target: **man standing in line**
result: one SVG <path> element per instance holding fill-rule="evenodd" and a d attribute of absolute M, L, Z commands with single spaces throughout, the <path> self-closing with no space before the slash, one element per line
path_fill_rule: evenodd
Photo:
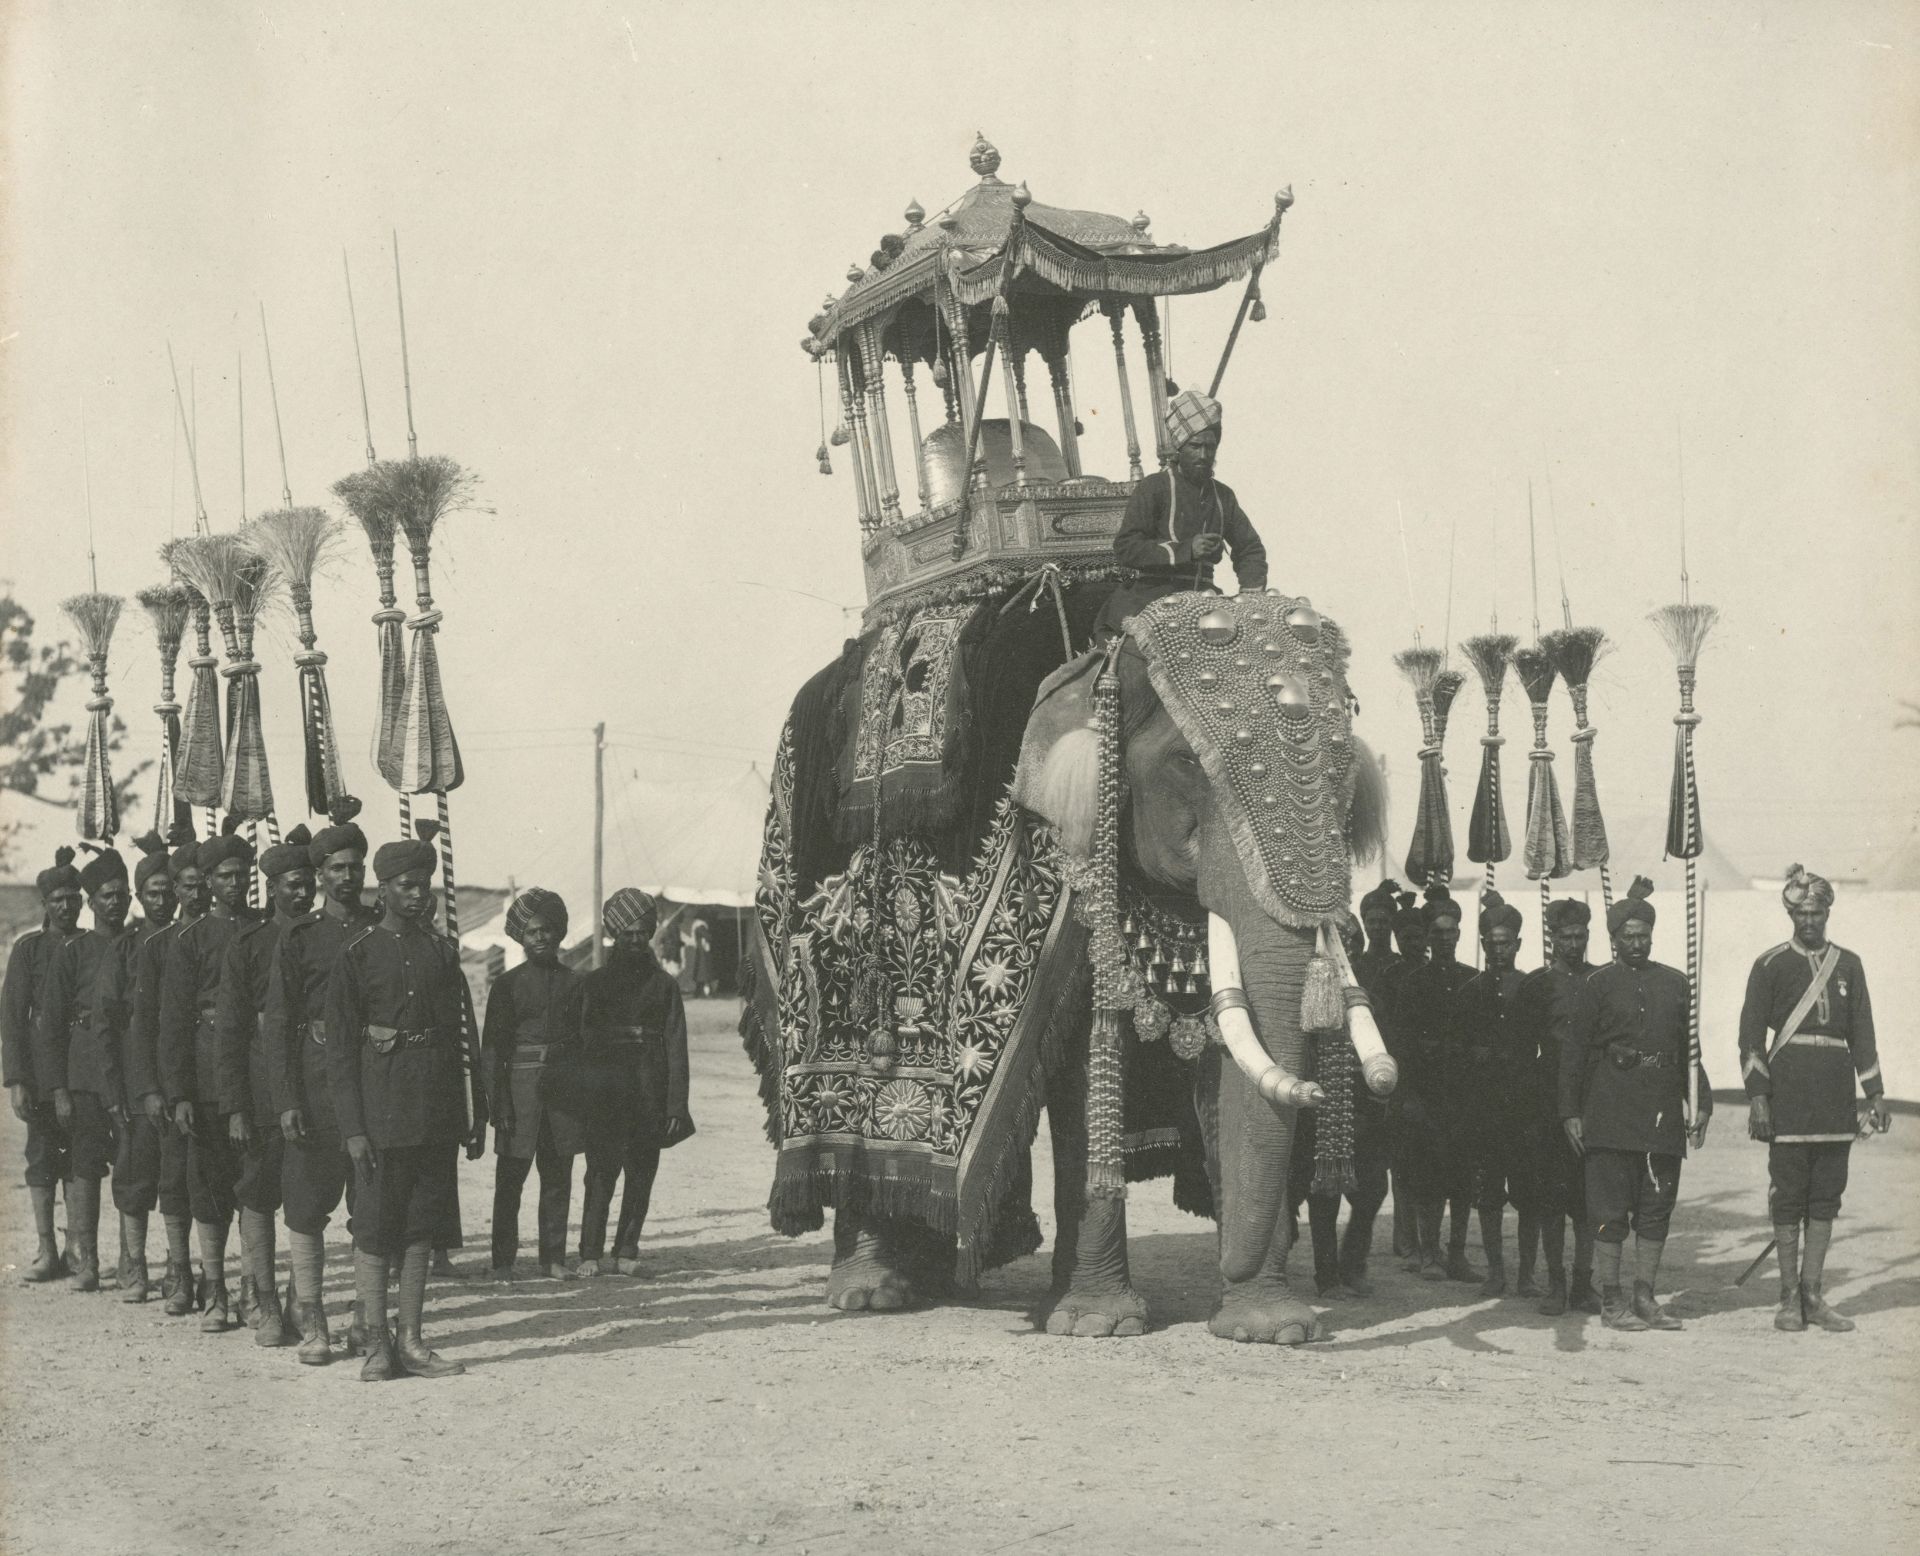
<path fill-rule="evenodd" d="M 1467 1174 L 1450 1129 L 1453 1006 L 1458 993 L 1473 971 L 1457 959 L 1462 909 L 1444 888 L 1430 888 L 1421 912 L 1428 960 L 1415 964 L 1397 981 L 1386 1039 L 1399 1066 L 1401 1079 L 1393 1097 L 1393 1126 L 1403 1145 L 1403 1156 L 1415 1202 L 1420 1241 L 1420 1276 L 1431 1281 L 1478 1282 L 1480 1278 L 1466 1259 L 1469 1203 Z M 1441 1252 L 1442 1213 L 1449 1217 L 1445 1257 Z"/>
<path fill-rule="evenodd" d="M 353 1202 L 350 1164 L 336 1122 L 327 1067 L 326 990 L 345 945 L 377 920 L 362 904 L 368 840 L 352 819 L 359 802 L 343 801 L 332 813 L 334 824 L 322 830 L 307 848 L 308 863 L 316 870 L 322 902 L 285 929 L 276 941 L 262 1019 L 274 1109 L 283 1139 L 282 1192 L 296 1302 L 295 1325 L 302 1337 L 297 1357 L 305 1365 L 325 1365 L 331 1358 L 331 1342 L 324 1309 L 324 1230 L 345 1195 L 351 1217 Z M 348 1332 L 348 1355 L 364 1350 L 365 1323 L 355 1320 Z"/>
<path fill-rule="evenodd" d="M 144 917 L 115 940 L 113 952 L 100 967 L 93 1000 L 94 1041 L 115 1053 L 121 1089 L 115 1103 L 120 1125 L 118 1147 L 112 1167 L 112 1193 L 120 1224 L 121 1257 L 118 1281 L 124 1303 L 143 1303 L 150 1289 L 146 1250 L 149 1217 L 158 1202 L 164 1215 L 184 1217 L 189 1210 L 182 1182 L 163 1200 L 160 1192 L 162 1107 L 150 1066 L 144 1069 L 131 1039 L 133 999 L 139 961 L 147 943 L 173 921 L 176 905 L 167 846 L 157 833 L 150 833 L 135 842 L 144 855 L 134 869 L 134 893 Z"/>
<path fill-rule="evenodd" d="M 470 999 L 455 943 L 430 928 L 436 853 L 429 836 L 432 823 L 421 823 L 422 837 L 382 845 L 373 858 L 383 906 L 381 921 L 347 942 L 330 978 L 326 1000 L 327 1064 L 335 1114 L 357 1177 L 352 1220 L 357 1292 L 368 1338 L 362 1381 L 385 1381 L 400 1371 L 430 1379 L 462 1373 L 465 1367 L 428 1349 L 421 1333 L 428 1270 L 435 1245 L 458 1246 L 455 1167 L 463 1139 L 470 1161 L 484 1151 L 487 1115 L 476 1064 L 468 1071 L 462 1034 L 473 1029 Z M 399 1265 L 399 1335 L 389 1336 L 386 1307 L 390 1269 Z"/>
<path fill-rule="evenodd" d="M 196 1287 L 190 1252 L 191 1206 L 188 1165 L 188 1141 L 172 1121 L 165 1101 L 166 1081 L 162 1071 L 160 1029 L 161 996 L 168 953 L 182 932 L 210 910 L 212 895 L 198 861 L 198 845 L 189 826 L 178 831 L 167 868 L 178 906 L 178 917 L 146 940 L 137 958 L 126 1049 L 128 1086 L 139 1095 L 142 1112 L 155 1121 L 160 1144 L 159 1200 L 168 1250 L 168 1270 L 161 1287 L 167 1316 L 185 1316 L 195 1310 L 204 1295 Z"/>
<path fill-rule="evenodd" d="M 230 1107 L 229 1138 L 239 1162 L 235 1188 L 242 1242 L 242 1308 L 252 1310 L 256 1346 L 275 1347 L 288 1343 L 287 1314 L 283 1314 L 276 1275 L 275 1216 L 281 1205 L 284 1143 L 273 1099 L 262 1018 L 275 953 L 284 932 L 310 910 L 314 893 L 314 875 L 307 853 L 310 835 L 302 824 L 260 855 L 271 901 L 271 917 L 245 925 L 227 947 L 215 1009 L 223 1092 Z"/>
<path fill-rule="evenodd" d="M 116 958 L 132 901 L 124 859 L 112 849 L 97 849 L 79 873 L 93 921 L 92 928 L 60 945 L 52 960 L 36 1022 L 35 1073 L 40 1083 L 68 1096 L 68 1119 L 64 1126 L 70 1156 L 66 1192 L 69 1242 L 73 1252 L 72 1289 L 78 1292 L 99 1291 L 98 1238 L 101 1180 L 106 1176 L 113 1153 L 112 1115 L 119 1111 L 122 1083 L 118 1045 L 104 1039 L 95 1015 L 98 983 L 103 967 Z"/>
<path fill-rule="evenodd" d="M 1751 1137 L 1769 1142 L 1769 1203 L 1781 1274 L 1776 1329 L 1801 1332 L 1811 1323 L 1829 1332 L 1851 1332 L 1854 1322 L 1836 1313 L 1824 1300 L 1824 1266 L 1847 1181 L 1851 1146 L 1860 1128 L 1855 1111 L 1855 1079 L 1865 1096 L 1871 1128 L 1884 1133 L 1890 1125 L 1864 968 L 1858 955 L 1827 940 L 1827 922 L 1835 895 L 1831 883 L 1796 864 L 1791 868 L 1781 898 L 1795 929 L 1791 939 L 1761 955 L 1749 973 L 1739 1035 Z"/>
<path fill-rule="evenodd" d="M 241 1164 L 229 1132 L 228 1117 L 243 1101 L 225 1095 L 215 1017 L 227 950 L 239 933 L 254 921 L 244 899 L 255 856 L 250 842 L 234 830 L 231 815 L 225 831 L 198 844 L 195 864 L 208 883 L 210 911 L 186 925 L 168 942 L 160 996 L 158 1045 L 161 1076 L 176 1130 L 186 1139 L 189 1196 L 200 1249 L 206 1294 L 201 1332 L 221 1333 L 233 1325 L 224 1264 Z M 241 1309 L 240 1322 L 247 1322 L 251 1310 Z"/>
<path fill-rule="evenodd" d="M 1601 1306 L 1592 1285 L 1594 1238 L 1586 1212 L 1583 1165 L 1559 1120 L 1558 1092 L 1561 1057 L 1584 980 L 1594 969 L 1586 960 L 1591 912 L 1585 901 L 1565 897 L 1551 903 L 1544 914 L 1551 940 L 1551 956 L 1546 965 L 1525 976 L 1517 999 L 1536 1058 L 1526 1129 L 1527 1146 L 1540 1212 L 1540 1229 L 1548 1275 L 1548 1290 L 1537 1311 L 1546 1316 L 1560 1316 L 1569 1309 L 1598 1315 Z M 1571 1217 L 1575 1241 L 1571 1290 L 1565 1256 L 1566 1232 Z"/>
<path fill-rule="evenodd" d="M 78 923 L 83 897 L 79 872 L 73 867 L 74 849 L 57 848 L 54 865 L 36 876 L 36 887 L 43 906 L 43 925 L 16 938 L 0 990 L 0 1074 L 16 1116 L 26 1124 L 25 1177 L 36 1226 L 37 1252 L 22 1279 L 27 1283 L 46 1283 L 69 1274 L 69 1260 L 62 1256 L 55 1233 L 54 1188 L 72 1176 L 67 1132 L 72 1118 L 72 1097 L 39 1071 L 37 1025 L 53 963 L 64 944 L 79 936 Z M 67 1183 L 70 1245 L 72 1230 L 72 1184 Z"/>
<path fill-rule="evenodd" d="M 1478 1216 L 1488 1273 L 1479 1293 L 1484 1297 L 1501 1297 L 1506 1291 L 1503 1221 L 1505 1205 L 1511 1200 L 1518 1214 L 1518 1262 L 1516 1295 L 1537 1298 L 1541 1293 L 1532 1284 L 1539 1234 L 1530 1164 L 1524 1154 L 1534 1051 L 1518 1000 L 1523 980 L 1515 965 L 1523 922 L 1519 911 L 1491 889 L 1482 895 L 1478 927 L 1486 966 L 1461 986 L 1454 1003 L 1454 1028 L 1449 1047 L 1451 1132 L 1458 1145 L 1464 1185 Z"/>
<path fill-rule="evenodd" d="M 1563 1128 L 1573 1148 L 1583 1156 L 1587 1205 L 1594 1224 L 1603 1325 L 1620 1330 L 1679 1330 L 1683 1324 L 1655 1301 L 1655 1288 L 1686 1151 L 1703 1145 L 1713 1103 L 1707 1077 L 1700 1074 L 1700 1116 L 1687 1117 L 1691 987 L 1685 973 L 1650 960 L 1655 911 L 1649 899 L 1653 884 L 1641 876 L 1607 914 L 1615 961 L 1590 973 L 1581 986 L 1569 1040 L 1562 1047 L 1559 1091 Z M 1630 1228 L 1636 1238 L 1631 1299 L 1623 1291 L 1624 1242 Z"/>
<path fill-rule="evenodd" d="M 1400 985 L 1411 970 L 1427 959 L 1426 922 L 1413 893 L 1402 891 L 1389 880 L 1382 887 L 1395 886 L 1391 899 L 1384 905 L 1391 938 L 1367 950 L 1371 972 L 1362 971 L 1356 961 L 1356 974 L 1371 1000 L 1384 1039 L 1392 1050 L 1395 1042 L 1390 1030 Z M 1393 1252 L 1408 1273 L 1419 1273 L 1421 1262 L 1417 1207 L 1410 1185 L 1414 1169 L 1410 1164 L 1407 1140 L 1411 1130 L 1401 1125 L 1401 1108 L 1389 1098 L 1385 1128 L 1389 1154 L 1393 1216 Z"/>

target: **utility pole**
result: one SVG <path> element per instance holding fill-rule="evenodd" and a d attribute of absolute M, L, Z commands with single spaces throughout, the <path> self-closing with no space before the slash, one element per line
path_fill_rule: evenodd
<path fill-rule="evenodd" d="M 592 910 L 593 936 L 591 963 L 596 969 L 604 963 L 603 882 L 604 780 L 605 722 L 599 722 L 594 728 L 594 799 L 592 873 L 593 906 Z"/>

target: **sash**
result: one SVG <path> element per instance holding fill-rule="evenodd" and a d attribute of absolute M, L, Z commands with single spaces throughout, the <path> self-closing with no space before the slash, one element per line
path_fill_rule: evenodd
<path fill-rule="evenodd" d="M 1795 1038 L 1806 1018 L 1824 991 L 1837 965 L 1840 952 L 1838 946 L 1830 944 L 1825 955 L 1817 965 L 1808 987 L 1777 1032 L 1768 1050 L 1767 1058 L 1770 1063 L 1783 1048 Z"/>

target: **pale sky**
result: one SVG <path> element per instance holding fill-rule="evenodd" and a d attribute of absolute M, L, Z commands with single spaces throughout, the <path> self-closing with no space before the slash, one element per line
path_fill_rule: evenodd
<path fill-rule="evenodd" d="M 1223 394 L 1229 411 L 1221 471 L 1267 539 L 1277 585 L 1312 596 L 1353 638 L 1362 732 L 1390 756 L 1404 835 L 1419 727 L 1388 656 L 1444 629 L 1448 536 L 1458 533 L 1453 631 L 1530 630 L 1526 483 L 1536 487 L 1543 625 L 1557 619 L 1554 527 L 1575 612 L 1620 642 L 1595 682 L 1601 784 L 1610 819 L 1664 808 L 1676 691 L 1670 657 L 1642 617 L 1678 593 L 1681 446 L 1694 596 L 1725 612 L 1701 669 L 1699 757 L 1708 834 L 1761 874 L 1798 857 L 1846 868 L 1898 843 L 1920 808 L 1920 733 L 1892 728 L 1915 675 L 1920 382 L 1919 13 L 1911 4 L 1243 4 L 919 5 L 127 4 L 92 8 L 15 0 L 5 36 L 4 552 L 0 572 L 47 625 L 88 579 L 79 410 L 85 400 L 101 587 L 127 593 L 160 577 L 154 548 L 193 521 L 165 348 L 196 376 L 202 480 L 216 528 L 239 518 L 235 354 L 245 359 L 247 507 L 277 506 L 279 482 L 256 310 L 268 309 L 294 499 L 314 503 L 363 456 L 340 252 L 351 254 L 379 452 L 405 454 L 388 232 L 400 229 L 420 445 L 477 471 L 490 512 L 451 519 L 434 556 L 447 696 L 469 760 L 453 809 L 466 880 L 575 878 L 589 841 L 592 723 L 617 732 L 610 773 L 710 785 L 770 750 L 792 693 L 838 647 L 848 620 L 829 603 L 863 600 L 848 461 L 819 477 L 814 370 L 795 345 L 809 316 L 914 198 L 932 210 L 964 192 L 976 128 L 1046 203 L 1152 216 L 1157 240 L 1209 244 L 1260 226 L 1283 183 L 1298 197 L 1264 288 L 1272 318 L 1244 334 Z M 373 699 L 373 577 L 357 530 L 317 609 L 354 782 L 380 836 L 393 801 L 363 758 Z M 1124 474 L 1103 326 L 1075 336 L 1090 469 Z M 283 822 L 299 809 L 294 675 L 280 631 L 263 682 Z M 140 752 L 153 743 L 154 653 L 136 610 L 116 639 L 112 684 Z M 1234 296 L 1175 305 L 1175 376 L 1200 377 L 1220 349 Z M 1509 694 L 1510 820 L 1518 832 L 1528 721 Z M 1474 753 L 1472 693 L 1451 751 L 1461 835 Z M 1410 609 L 1395 508 L 1402 504 L 1416 574 Z"/>

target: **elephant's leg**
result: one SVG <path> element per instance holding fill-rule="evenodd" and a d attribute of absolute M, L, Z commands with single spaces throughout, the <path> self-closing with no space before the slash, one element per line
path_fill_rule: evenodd
<path fill-rule="evenodd" d="M 1269 1104 L 1242 1071 L 1232 1064 L 1219 1065 L 1219 1149 L 1222 1195 L 1219 1249 L 1224 1288 L 1221 1305 L 1208 1325 L 1214 1335 L 1244 1342 L 1298 1344 L 1316 1337 L 1317 1323 L 1312 1308 L 1292 1295 L 1286 1269 L 1289 1238 L 1288 1183 L 1293 1125 L 1292 1111 Z"/>
<path fill-rule="evenodd" d="M 1046 1324 L 1048 1334 L 1090 1337 L 1133 1336 L 1145 1333 L 1149 1311 L 1143 1298 L 1131 1287 L 1128 1268 L 1125 1199 L 1121 1195 L 1088 1193 L 1087 1155 L 1085 1034 L 1081 1033 L 1068 1061 L 1049 1080 L 1047 1108 L 1054 1163 L 1056 1234 L 1051 1283 L 1055 1299 Z"/>
<path fill-rule="evenodd" d="M 907 1307 L 915 1297 L 912 1284 L 903 1270 L 903 1253 L 884 1219 L 862 1217 L 859 1213 L 842 1210 L 834 1214 L 834 1257 L 828 1279 L 827 1300 L 832 1307 L 848 1311 L 896 1311 Z"/>

